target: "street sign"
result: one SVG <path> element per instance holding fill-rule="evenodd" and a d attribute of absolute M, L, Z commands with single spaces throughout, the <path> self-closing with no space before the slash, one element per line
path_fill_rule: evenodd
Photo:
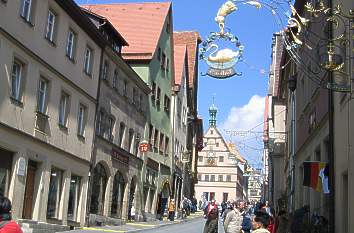
<path fill-rule="evenodd" d="M 148 151 L 149 150 L 149 146 L 150 146 L 148 142 L 147 141 L 143 141 L 139 144 L 139 148 L 140 152 L 144 153 Z"/>

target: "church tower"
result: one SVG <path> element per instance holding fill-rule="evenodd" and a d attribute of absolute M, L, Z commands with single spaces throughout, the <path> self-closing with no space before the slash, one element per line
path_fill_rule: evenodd
<path fill-rule="evenodd" d="M 213 100 L 212 104 L 209 109 L 209 127 L 216 127 L 216 119 L 217 109 L 215 105 L 214 100 L 215 100 L 213 96 Z"/>

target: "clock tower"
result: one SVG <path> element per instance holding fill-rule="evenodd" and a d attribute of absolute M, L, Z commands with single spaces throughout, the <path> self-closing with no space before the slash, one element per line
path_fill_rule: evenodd
<path fill-rule="evenodd" d="M 212 127 L 216 127 L 216 119 L 217 109 L 214 102 L 215 100 L 214 96 L 213 98 L 212 105 L 210 106 L 209 111 L 209 126 Z"/>

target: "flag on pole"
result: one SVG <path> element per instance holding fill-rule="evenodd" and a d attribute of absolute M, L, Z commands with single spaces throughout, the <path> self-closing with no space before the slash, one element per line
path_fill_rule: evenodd
<path fill-rule="evenodd" d="M 321 162 L 309 162 L 307 161 L 303 163 L 304 170 L 303 175 L 303 185 L 306 186 L 310 187 L 314 189 L 319 192 L 324 192 L 322 193 L 328 194 L 329 193 L 328 182 L 328 177 L 329 171 L 328 173 L 329 168 L 327 163 Z"/>

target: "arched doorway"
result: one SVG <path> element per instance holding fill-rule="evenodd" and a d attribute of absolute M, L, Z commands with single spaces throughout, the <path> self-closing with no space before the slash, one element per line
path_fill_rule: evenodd
<path fill-rule="evenodd" d="M 93 172 L 92 191 L 91 198 L 90 213 L 95 214 L 103 215 L 105 199 L 106 188 L 107 184 L 108 176 L 104 167 L 102 163 L 98 163 L 95 168 Z"/>
<path fill-rule="evenodd" d="M 136 179 L 133 177 L 131 181 L 129 196 L 128 205 L 128 220 L 131 220 L 135 218 L 136 211 L 135 206 L 135 201 L 136 183 Z"/>
<path fill-rule="evenodd" d="M 123 201 L 124 199 L 125 181 L 123 175 L 118 171 L 115 175 L 113 183 L 112 197 L 111 212 L 111 216 L 117 218 L 122 218 Z"/>
<path fill-rule="evenodd" d="M 162 219 L 164 215 L 164 213 L 166 209 L 168 204 L 168 200 L 170 195 L 170 185 L 168 181 L 166 181 L 163 185 L 161 191 L 158 195 L 157 208 L 157 213 L 156 211 L 157 217 L 158 219 Z"/>

